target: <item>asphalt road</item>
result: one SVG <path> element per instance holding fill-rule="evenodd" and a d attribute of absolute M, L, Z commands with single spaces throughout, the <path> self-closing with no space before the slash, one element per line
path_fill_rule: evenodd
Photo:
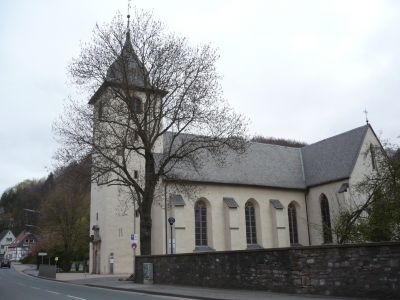
<path fill-rule="evenodd" d="M 166 300 L 171 299 L 188 299 L 186 298 L 181 298 L 162 296 L 156 296 L 131 292 L 118 291 L 98 288 L 88 287 L 37 278 L 23 274 L 22 274 L 11 267 L 11 269 L 0 269 L 0 300 L 7 300 L 23 299 L 52 300 L 75 300 L 116 300 L 114 299 L 156 300 L 161 299 Z"/>

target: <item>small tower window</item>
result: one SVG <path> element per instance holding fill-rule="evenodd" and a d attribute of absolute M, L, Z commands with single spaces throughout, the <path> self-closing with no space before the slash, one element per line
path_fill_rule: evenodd
<path fill-rule="evenodd" d="M 133 98 L 131 102 L 130 103 L 129 107 L 132 113 L 134 114 L 138 114 L 142 113 L 142 103 L 141 99 L 137 98 Z"/>
<path fill-rule="evenodd" d="M 376 158 L 375 154 L 374 147 L 371 142 L 370 147 L 371 159 L 373 171 L 374 170 L 376 169 Z"/>
<path fill-rule="evenodd" d="M 134 179 L 138 179 L 138 171 L 136 170 L 134 170 Z"/>
<path fill-rule="evenodd" d="M 101 119 L 103 114 L 103 105 L 101 101 L 99 101 L 98 106 L 98 118 Z"/>

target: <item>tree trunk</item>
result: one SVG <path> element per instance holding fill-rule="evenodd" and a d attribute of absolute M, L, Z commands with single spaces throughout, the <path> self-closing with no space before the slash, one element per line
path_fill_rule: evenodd
<path fill-rule="evenodd" d="M 142 205 L 142 209 L 140 215 L 140 245 L 141 255 L 151 255 L 151 232 L 152 228 L 151 207 L 152 206 L 151 201 L 149 202 L 151 203 Z"/>
<path fill-rule="evenodd" d="M 152 221 L 151 214 L 152 206 L 154 199 L 154 193 L 156 184 L 155 167 L 154 159 L 153 155 L 150 151 L 146 151 L 145 156 L 145 185 L 143 197 L 142 202 L 140 208 L 140 243 L 141 255 L 152 255 L 152 248 L 151 244 L 152 236 Z"/>

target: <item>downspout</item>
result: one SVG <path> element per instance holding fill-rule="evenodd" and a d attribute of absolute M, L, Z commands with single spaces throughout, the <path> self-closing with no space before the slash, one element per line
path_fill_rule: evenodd
<path fill-rule="evenodd" d="M 304 196 L 305 200 L 306 216 L 307 225 L 308 233 L 309 246 L 311 246 L 310 232 L 308 216 L 308 209 L 307 200 L 307 196 L 309 192 L 309 188 L 308 187 Z"/>
<path fill-rule="evenodd" d="M 305 202 L 306 214 L 307 228 L 308 234 L 309 246 L 311 246 L 310 230 L 309 226 L 308 209 L 307 200 L 307 196 L 309 192 L 309 188 L 307 188 L 304 197 Z M 299 150 L 300 154 L 300 158 L 302 170 L 302 174 L 304 183 L 306 184 L 305 175 L 304 165 L 303 161 L 301 147 Z"/>
<path fill-rule="evenodd" d="M 164 189 L 164 199 L 165 217 L 165 245 L 166 253 L 164 254 L 168 254 L 168 245 L 167 226 L 168 228 L 167 223 L 167 182 L 165 182 Z"/>

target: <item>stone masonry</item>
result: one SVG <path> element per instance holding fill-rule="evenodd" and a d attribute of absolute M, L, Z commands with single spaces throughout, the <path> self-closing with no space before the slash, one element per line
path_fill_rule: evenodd
<path fill-rule="evenodd" d="M 138 256 L 136 265 L 137 281 L 143 283 L 143 263 L 154 263 L 154 284 L 175 284 L 180 285 L 235 289 L 260 290 L 276 292 L 371 298 L 386 299 L 400 299 L 400 291 L 399 287 L 400 277 L 400 241 L 387 243 L 352 244 L 346 245 L 331 245 L 300 247 L 231 251 L 204 252 L 168 255 Z"/>

